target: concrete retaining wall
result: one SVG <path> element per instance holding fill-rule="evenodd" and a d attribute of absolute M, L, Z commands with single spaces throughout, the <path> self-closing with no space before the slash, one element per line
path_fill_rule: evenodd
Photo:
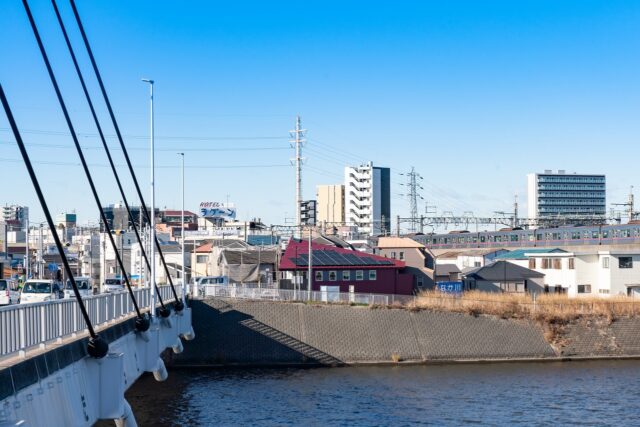
<path fill-rule="evenodd" d="M 559 356 L 545 339 L 542 328 L 537 324 L 525 321 L 503 320 L 488 316 L 473 317 L 465 314 L 347 306 L 339 305 L 311 305 L 288 303 L 240 301 L 211 299 L 203 301 L 192 301 L 193 323 L 198 339 L 185 346 L 185 351 L 171 362 L 178 366 L 327 364 L 378 363 L 392 362 L 397 356 L 404 361 L 488 360 L 526 358 L 554 358 Z"/>

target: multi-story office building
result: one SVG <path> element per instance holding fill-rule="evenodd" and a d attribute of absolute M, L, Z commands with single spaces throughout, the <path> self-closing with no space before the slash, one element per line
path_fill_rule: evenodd
<path fill-rule="evenodd" d="M 300 212 L 301 224 L 304 226 L 316 226 L 316 215 L 317 217 L 316 210 L 317 204 L 315 200 L 308 200 L 306 201 L 302 201 L 300 207 L 299 206 Z"/>
<path fill-rule="evenodd" d="M 345 221 L 347 225 L 357 226 L 359 232 L 373 235 L 377 235 L 389 232 L 391 215 L 390 206 L 390 168 L 374 167 L 372 162 L 360 166 L 345 168 Z"/>
<path fill-rule="evenodd" d="M 567 174 L 563 169 L 554 174 L 551 170 L 547 170 L 543 173 L 533 173 L 528 175 L 528 218 L 559 218 L 571 216 L 604 216 L 606 212 L 606 182 L 605 175 L 599 174 Z"/>
<path fill-rule="evenodd" d="M 345 196 L 345 185 L 318 185 L 316 188 L 317 203 L 316 208 L 317 220 L 319 224 L 323 224 L 332 227 L 336 227 L 345 224 L 345 212 L 344 208 Z"/>
<path fill-rule="evenodd" d="M 130 230 L 133 226 L 129 218 L 126 208 L 124 204 L 113 204 L 106 207 L 103 207 L 103 209 L 111 230 Z M 141 211 L 140 206 L 130 205 L 131 213 L 134 220 L 139 227 Z M 104 233 L 105 228 L 101 218 L 100 219 L 100 231 Z M 155 217 L 160 218 L 160 211 L 157 207 L 155 210 Z"/>
<path fill-rule="evenodd" d="M 25 228 L 28 221 L 29 215 L 29 208 L 25 206 L 13 205 L 5 205 L 2 209 L 2 222 L 10 224 L 19 222 L 22 227 Z"/>

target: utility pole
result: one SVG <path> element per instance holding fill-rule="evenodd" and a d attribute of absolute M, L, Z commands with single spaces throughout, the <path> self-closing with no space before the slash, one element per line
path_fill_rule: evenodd
<path fill-rule="evenodd" d="M 308 290 L 308 300 L 311 301 L 312 289 L 313 274 L 312 265 L 312 228 L 310 225 L 309 227 L 308 256 L 308 278 L 307 282 Z"/>
<path fill-rule="evenodd" d="M 150 79 L 143 79 L 143 82 L 149 83 L 150 89 L 150 161 L 151 165 L 150 178 L 151 205 L 150 210 L 150 240 L 151 244 L 150 263 L 150 316 L 155 317 L 156 315 L 156 298 L 157 300 L 155 285 L 156 276 L 155 273 L 156 260 L 155 255 L 155 203 L 155 162 L 154 139 L 154 97 L 153 95 L 154 81 Z"/>
<path fill-rule="evenodd" d="M 515 194 L 514 199 L 514 205 L 513 222 L 513 226 L 514 228 L 518 226 L 519 222 L 518 215 L 518 196 L 519 195 Z"/>
<path fill-rule="evenodd" d="M 25 239 L 26 243 L 25 262 L 24 260 L 25 268 L 25 281 L 29 279 L 30 267 L 30 261 L 29 240 L 29 220 L 27 216 L 26 221 L 26 225 L 25 230 L 26 228 Z"/>
<path fill-rule="evenodd" d="M 302 188 L 302 181 L 301 170 L 303 159 L 301 156 L 302 145 L 306 142 L 305 136 L 306 130 L 301 129 L 301 119 L 299 115 L 296 118 L 296 125 L 295 130 L 290 131 L 290 141 L 295 151 L 295 158 L 291 160 L 295 161 L 296 175 L 296 227 L 299 238 L 302 238 L 301 222 L 301 218 Z"/>
<path fill-rule="evenodd" d="M 182 269 L 181 273 L 182 277 L 182 300 L 183 304 L 186 304 L 186 287 L 185 264 L 185 222 L 184 218 L 185 212 L 185 184 L 184 161 L 184 152 L 178 153 L 181 157 L 182 193 L 181 220 L 181 241 L 182 245 L 181 252 L 181 265 Z M 260 262 L 258 262 L 258 274 L 259 270 Z M 228 206 L 228 195 L 227 197 L 227 208 Z"/>

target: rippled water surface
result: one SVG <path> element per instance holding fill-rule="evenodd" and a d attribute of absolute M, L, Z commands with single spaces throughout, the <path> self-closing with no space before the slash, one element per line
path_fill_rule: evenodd
<path fill-rule="evenodd" d="M 140 426 L 205 425 L 279 426 L 284 425 L 336 426 L 429 425 L 571 425 L 590 426 L 613 425 L 617 426 L 640 425 L 640 361 L 491 364 L 301 369 L 209 370 L 171 370 L 168 382 L 158 383 L 150 376 L 143 377 L 126 393 Z"/>

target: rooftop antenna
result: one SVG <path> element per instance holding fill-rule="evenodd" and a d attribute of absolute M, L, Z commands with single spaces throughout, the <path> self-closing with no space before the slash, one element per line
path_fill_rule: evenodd
<path fill-rule="evenodd" d="M 291 142 L 292 146 L 295 150 L 295 158 L 291 160 L 295 161 L 296 175 L 296 223 L 297 233 L 300 238 L 302 237 L 301 222 L 302 189 L 302 177 L 301 173 L 302 165 L 304 159 L 301 156 L 302 146 L 306 141 L 305 136 L 306 130 L 301 129 L 301 119 L 298 114 L 296 117 L 296 125 L 295 130 L 290 131 Z"/>

